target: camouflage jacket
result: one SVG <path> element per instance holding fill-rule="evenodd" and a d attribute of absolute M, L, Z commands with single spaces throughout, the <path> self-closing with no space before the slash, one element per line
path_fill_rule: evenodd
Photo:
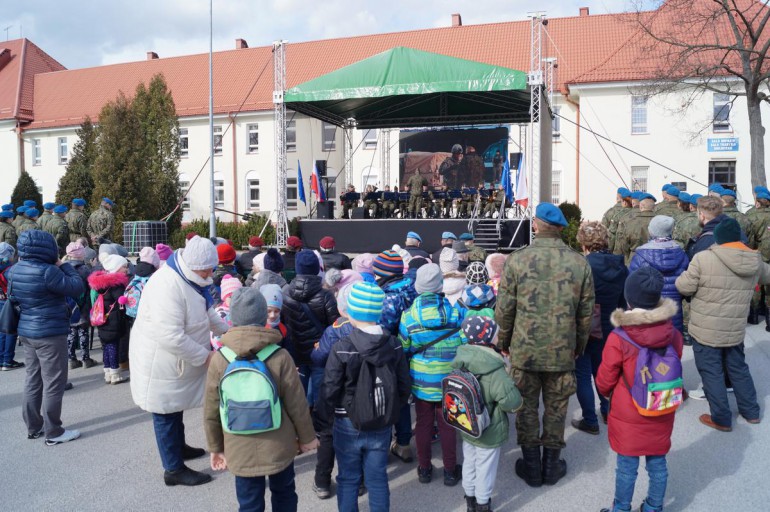
<path fill-rule="evenodd" d="M 584 257 L 570 248 L 557 237 L 541 235 L 529 246 L 515 252 L 506 260 L 498 292 L 495 319 L 500 326 L 499 337 L 502 349 L 510 351 L 511 364 L 515 368 L 531 371 L 558 372 L 574 370 L 575 353 L 582 353 L 588 340 L 595 299 L 593 279 L 590 265 Z"/>
<path fill-rule="evenodd" d="M 102 206 L 90 215 L 87 224 L 87 232 L 89 238 L 98 240 L 99 238 L 112 239 L 112 234 L 114 222 L 114 218 L 113 213 Z"/>
<path fill-rule="evenodd" d="M 69 236 L 69 230 L 65 220 L 57 215 L 52 215 L 50 219 L 47 222 L 44 230 L 51 234 L 54 238 L 57 244 L 62 251 L 65 250 L 70 241 Z"/>
<path fill-rule="evenodd" d="M 15 228 L 10 224 L 4 221 L 0 223 L 0 242 L 5 242 L 16 248 L 17 237 Z"/>
<path fill-rule="evenodd" d="M 623 209 L 622 203 L 615 203 L 611 208 L 606 211 L 602 218 L 602 224 L 609 229 L 612 220 L 618 212 L 619 210 Z"/>
<path fill-rule="evenodd" d="M 682 212 L 678 205 L 676 201 L 672 202 L 670 201 L 665 201 L 655 207 L 654 214 L 657 215 L 664 215 L 669 216 L 676 219 Z"/>
<path fill-rule="evenodd" d="M 485 262 L 486 260 L 487 254 L 485 249 L 476 245 L 472 245 L 474 246 L 469 247 L 469 252 L 468 261 L 471 262 L 476 261 Z"/>
<path fill-rule="evenodd" d="M 608 251 L 613 252 L 617 238 L 617 234 L 621 220 L 631 213 L 639 209 L 627 208 L 620 208 L 614 212 L 614 215 L 610 219 L 608 227 L 609 235 L 609 244 Z"/>
<path fill-rule="evenodd" d="M 38 229 L 45 231 L 48 223 L 52 218 L 53 217 L 52 213 L 48 212 L 49 211 L 44 211 L 38 219 L 37 221 Z"/>
<path fill-rule="evenodd" d="M 422 186 L 428 183 L 418 172 L 409 179 L 408 184 L 410 187 L 410 195 L 420 196 L 422 193 Z"/>
<path fill-rule="evenodd" d="M 621 225 L 622 235 L 617 236 L 614 253 L 624 255 L 626 265 L 629 264 L 638 247 L 645 244 L 649 241 L 649 236 L 648 227 L 650 222 L 655 215 L 653 211 L 640 211 L 637 215 L 632 218 L 626 217 Z"/>
<path fill-rule="evenodd" d="M 25 216 L 19 223 L 17 229 L 16 228 L 17 235 L 21 235 L 24 231 L 31 230 L 36 230 L 40 228 L 34 220 L 30 219 Z"/>
<path fill-rule="evenodd" d="M 87 217 L 83 211 L 73 209 L 67 212 L 65 218 L 70 234 L 70 240 L 73 241 L 80 237 L 84 237 L 88 238 L 87 225 Z"/>
<path fill-rule="evenodd" d="M 749 241 L 749 246 L 753 249 L 758 249 L 761 240 L 770 224 L 770 208 L 752 209 L 751 216 L 747 215 L 750 221 L 750 230 L 746 233 Z"/>
<path fill-rule="evenodd" d="M 677 220 L 673 232 L 672 238 L 684 248 L 686 248 L 690 239 L 698 236 L 702 230 L 702 228 L 699 223 L 697 212 L 691 212 L 685 213 L 683 212 Z"/>
<path fill-rule="evenodd" d="M 20 226 L 23 221 L 26 217 L 22 214 L 17 214 L 15 218 L 14 218 L 12 222 L 12 226 L 16 229 L 17 233 Z"/>
<path fill-rule="evenodd" d="M 736 207 L 732 206 L 733 207 L 725 207 L 723 210 L 723 214 L 736 220 L 739 224 L 742 230 L 748 237 L 751 230 L 751 223 L 748 217 L 744 214 L 739 211 Z"/>

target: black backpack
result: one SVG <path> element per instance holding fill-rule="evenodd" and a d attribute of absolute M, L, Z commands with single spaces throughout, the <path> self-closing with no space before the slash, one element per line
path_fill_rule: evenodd
<path fill-rule="evenodd" d="M 394 425 L 399 417 L 400 409 L 397 380 L 395 369 L 395 360 L 390 361 L 384 365 L 380 366 L 362 357 L 361 365 L 359 370 L 358 379 L 353 395 L 344 406 L 352 423 L 358 430 L 365 431 L 379 430 Z M 360 349 L 351 338 L 351 342 L 360 353 Z"/>

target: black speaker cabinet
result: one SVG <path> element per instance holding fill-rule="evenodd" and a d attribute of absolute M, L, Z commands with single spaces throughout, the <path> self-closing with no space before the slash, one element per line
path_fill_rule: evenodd
<path fill-rule="evenodd" d="M 334 219 L 335 201 L 330 201 L 332 200 L 317 204 L 317 213 L 316 218 L 321 219 Z"/>
<path fill-rule="evenodd" d="M 364 207 L 354 207 L 352 211 L 352 219 L 364 219 Z"/>

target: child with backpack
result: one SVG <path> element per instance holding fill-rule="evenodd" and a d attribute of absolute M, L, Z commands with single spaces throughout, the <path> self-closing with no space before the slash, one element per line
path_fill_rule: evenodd
<path fill-rule="evenodd" d="M 330 417 L 334 413 L 333 444 L 338 466 L 337 489 L 338 511 L 343 512 L 358 511 L 359 487 L 364 479 L 369 492 L 369 510 L 376 512 L 388 511 L 390 507 L 387 467 L 392 427 L 398 420 L 402 406 L 407 403 L 411 387 L 409 369 L 400 343 L 378 324 L 382 311 L 385 294 L 375 283 L 359 282 L 352 285 L 348 299 L 347 314 L 354 329 L 349 336 L 333 345 L 326 366 L 321 403 L 326 405 Z"/>
<path fill-rule="evenodd" d="M 129 281 L 128 276 L 128 261 L 123 257 L 116 254 L 103 255 L 101 261 L 104 270 L 99 270 L 88 276 L 88 283 L 91 289 L 91 302 L 90 319 L 91 325 L 97 327 L 100 340 L 103 347 L 103 359 L 105 384 L 117 384 L 129 380 L 126 376 L 121 373 L 119 363 L 119 343 L 126 338 L 129 334 L 124 305 L 126 301 L 124 294 Z"/>
<path fill-rule="evenodd" d="M 69 244 L 66 248 L 66 255 L 64 260 L 71 264 L 82 280 L 85 292 L 79 298 L 66 298 L 73 314 L 70 319 L 70 331 L 67 337 L 69 361 L 70 370 L 82 367 L 90 368 L 99 363 L 90 358 L 90 327 L 89 323 L 90 303 L 88 278 L 92 271 L 91 265 L 86 262 L 86 248 L 81 243 L 76 241 Z M 76 350 L 79 344 L 82 356 L 82 361 L 77 360 Z"/>
<path fill-rule="evenodd" d="M 681 333 L 673 326 L 672 319 L 679 312 L 676 303 L 670 299 L 661 299 L 664 282 L 663 275 L 652 267 L 643 267 L 629 275 L 624 288 L 625 295 L 630 311 L 616 310 L 611 316 L 612 323 L 616 328 L 608 337 L 596 379 L 596 387 L 602 395 L 611 397 L 608 421 L 609 446 L 617 453 L 617 464 L 614 501 L 612 507 L 603 511 L 630 511 L 640 457 L 645 455 L 649 484 L 648 494 L 640 509 L 644 512 L 662 511 L 668 476 L 666 456 L 670 449 L 676 409 L 682 403 L 682 372 L 681 359 L 683 342 Z"/>
<path fill-rule="evenodd" d="M 139 259 L 135 267 L 135 271 L 134 275 L 126 289 L 125 295 L 127 299 L 126 310 L 130 327 L 133 325 L 133 321 L 136 317 L 142 292 L 147 282 L 157 269 L 160 268 L 160 258 L 156 250 L 151 247 L 143 247 L 139 253 Z"/>
<path fill-rule="evenodd" d="M 260 287 L 259 290 L 267 302 L 267 321 L 265 327 L 277 330 L 281 334 L 282 338 L 279 344 L 281 347 L 288 351 L 292 358 L 295 358 L 294 350 L 288 330 L 286 326 L 281 320 L 281 312 L 283 305 L 283 296 L 281 287 L 275 284 L 267 284 Z"/>
<path fill-rule="evenodd" d="M 502 445 L 508 440 L 509 426 L 508 413 L 517 411 L 523 403 L 520 393 L 506 370 L 503 358 L 497 347 L 498 326 L 492 318 L 480 316 L 470 316 L 463 321 L 462 330 L 469 344 L 459 347 L 451 366 L 457 370 L 444 379 L 444 419 L 460 430 L 464 457 L 462 475 L 462 480 L 468 512 L 491 512 L 491 496 L 495 482 Z M 474 381 L 478 384 L 469 387 L 462 384 Z M 454 387 L 450 384 L 459 377 L 459 385 Z M 481 417 L 475 415 L 478 410 L 483 410 Z"/>
<path fill-rule="evenodd" d="M 221 282 L 220 289 L 221 303 L 214 308 L 216 312 L 228 326 L 232 325 L 230 318 L 230 309 L 232 294 L 238 289 L 242 288 L 243 286 L 240 280 L 229 275 L 225 275 Z M 221 337 L 216 335 L 212 331 L 211 336 L 211 344 L 213 350 L 218 350 L 222 347 Z"/>
<path fill-rule="evenodd" d="M 247 287 L 234 290 L 230 300 L 230 315 L 232 327 L 221 339 L 223 347 L 210 361 L 206 384 L 204 407 L 204 422 L 212 470 L 219 471 L 227 469 L 235 475 L 236 496 L 241 510 L 265 510 L 266 476 L 269 480 L 272 510 L 293 512 L 297 510 L 298 499 L 295 488 L 294 459 L 298 451 L 305 452 L 316 448 L 317 444 L 303 388 L 293 361 L 287 352 L 278 346 L 281 336 L 276 330 L 263 327 L 267 320 L 267 302 L 258 290 Z M 246 402 L 255 402 L 268 407 L 242 408 L 237 405 Z"/>
<path fill-rule="evenodd" d="M 494 318 L 495 311 L 496 297 L 494 291 L 490 285 L 484 284 L 469 284 L 463 291 L 456 307 L 463 312 L 465 318 L 476 316 Z M 476 264 L 481 262 L 472 262 Z"/>

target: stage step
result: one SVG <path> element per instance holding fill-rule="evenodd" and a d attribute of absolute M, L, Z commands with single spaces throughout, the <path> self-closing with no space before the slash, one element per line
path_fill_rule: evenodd
<path fill-rule="evenodd" d="M 500 233 L 498 229 L 497 219 L 479 219 L 475 225 L 473 231 L 476 246 L 477 245 L 488 251 L 496 251 L 500 242 Z"/>

